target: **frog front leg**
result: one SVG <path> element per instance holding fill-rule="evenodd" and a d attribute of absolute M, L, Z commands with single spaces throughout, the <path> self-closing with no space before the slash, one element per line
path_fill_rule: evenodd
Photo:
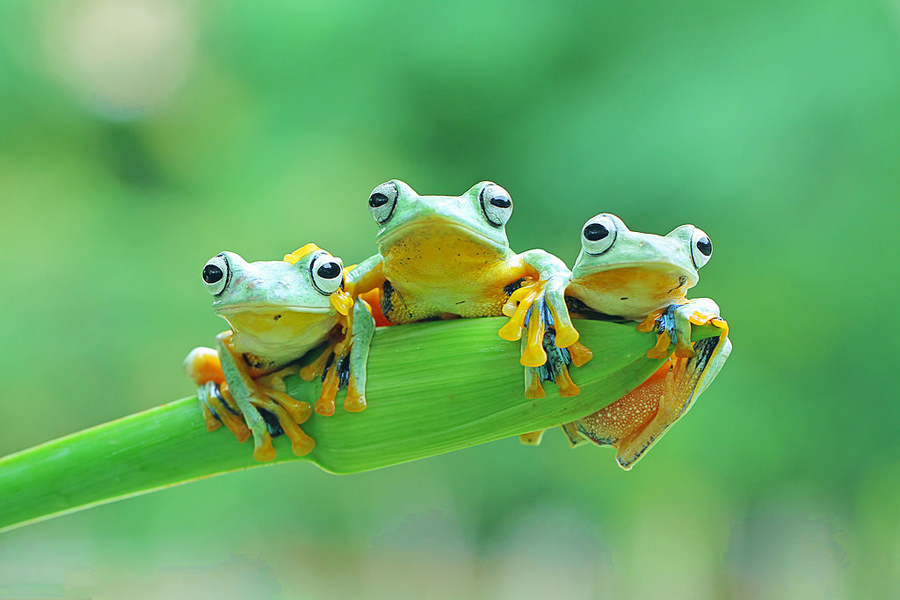
<path fill-rule="evenodd" d="M 375 328 L 375 322 L 368 306 L 363 300 L 357 298 L 353 306 L 352 318 L 348 319 L 342 336 L 334 340 L 313 363 L 301 369 L 300 374 L 303 379 L 310 381 L 317 377 L 322 378 L 322 388 L 314 410 L 322 416 L 332 416 L 335 411 L 335 398 L 340 388 L 347 387 L 347 395 L 343 407 L 350 412 L 362 412 L 366 407 L 365 389 L 366 375 L 366 363 Z"/>
<path fill-rule="evenodd" d="M 694 344 L 694 357 L 674 357 L 668 361 L 642 385 L 607 407 L 589 416 L 567 424 L 564 428 L 573 444 L 577 446 L 576 433 L 599 445 L 611 445 L 617 449 L 617 461 L 623 469 L 630 470 L 663 435 L 675 423 L 686 414 L 698 397 L 708 386 L 722 368 L 731 351 L 731 343 L 725 335 L 701 340 Z"/>
<path fill-rule="evenodd" d="M 347 395 L 343 407 L 350 412 L 360 412 L 366 408 L 365 390 L 366 386 L 366 368 L 370 345 L 374 335 L 375 327 L 375 321 L 365 301 L 358 298 L 354 304 L 352 323 L 352 338 L 350 351 Z"/>
<path fill-rule="evenodd" d="M 564 263 L 552 254 L 536 249 L 518 255 L 526 267 L 529 280 L 511 295 L 502 312 L 511 319 L 499 332 L 501 337 L 510 341 L 521 339 L 523 326 L 527 331 L 525 347 L 520 358 L 521 365 L 532 367 L 538 367 L 546 362 L 547 355 L 543 347 L 543 335 L 548 327 L 553 326 L 555 330 L 555 345 L 561 348 L 569 347 L 577 342 L 579 335 L 572 323 L 565 300 L 565 292 L 571 273 Z"/>
<path fill-rule="evenodd" d="M 675 344 L 675 355 L 681 357 L 692 357 L 694 352 L 691 340 L 691 326 L 710 324 L 722 330 L 723 335 L 727 335 L 728 326 L 725 320 L 721 318 L 719 306 L 712 299 L 706 298 L 699 298 L 672 305 L 654 312 L 647 316 L 636 328 L 640 331 L 647 332 L 657 329 L 657 344 L 646 353 L 649 358 L 659 359 L 667 356 L 670 345 Z"/>
<path fill-rule="evenodd" d="M 269 431 L 259 409 L 264 409 L 276 417 L 284 432 L 291 439 L 293 452 L 300 457 L 308 453 L 314 448 L 314 440 L 304 433 L 297 423 L 297 418 L 305 418 L 298 404 L 295 412 L 268 397 L 263 389 L 259 387 L 250 375 L 244 357 L 236 352 L 231 344 L 232 332 L 228 331 L 218 335 L 216 339 L 219 357 L 227 385 L 228 394 L 232 397 L 254 438 L 254 456 L 258 461 L 265 462 L 275 458 L 275 452 Z"/>

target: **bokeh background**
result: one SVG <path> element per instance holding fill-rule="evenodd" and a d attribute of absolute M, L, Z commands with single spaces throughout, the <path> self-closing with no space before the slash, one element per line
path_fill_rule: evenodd
<path fill-rule="evenodd" d="M 583 221 L 601 211 L 615 212 L 634 230 L 662 233 L 691 222 L 711 235 L 716 251 L 693 295 L 715 297 L 732 327 L 735 352 L 721 375 L 684 421 L 630 474 L 616 468 L 611 450 L 571 449 L 557 430 L 536 450 L 510 440 L 376 472 L 340 478 L 299 463 L 216 478 L 41 523 L 0 536 L 0 598 L 24 597 L 707 598 L 885 598 L 900 595 L 900 413 L 895 361 L 898 354 L 896 232 L 900 219 L 900 4 L 896 0 L 707 2 L 457 2 L 434 7 L 422 2 L 180 2 L 157 0 L 97 0 L 81 2 L 2 2 L 0 11 L 0 455 L 192 393 L 179 364 L 186 352 L 223 329 L 198 278 L 205 259 L 227 248 L 251 260 L 274 259 L 311 240 L 354 263 L 372 254 L 375 228 L 366 206 L 367 193 L 384 179 L 402 178 L 422 193 L 459 194 L 481 179 L 495 180 L 512 192 L 516 208 L 508 231 L 514 249 L 542 247 L 572 262 Z"/>

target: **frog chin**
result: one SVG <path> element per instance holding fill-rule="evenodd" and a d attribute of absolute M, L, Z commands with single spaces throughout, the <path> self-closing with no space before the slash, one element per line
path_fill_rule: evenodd
<path fill-rule="evenodd" d="M 593 269 L 589 272 L 576 273 L 567 290 L 567 294 L 579 299 L 592 309 L 607 314 L 633 319 L 641 319 L 653 311 L 683 300 L 689 288 L 696 284 L 696 277 L 688 271 L 676 265 L 664 263 L 651 264 L 631 262 L 605 266 L 601 269 Z"/>
<path fill-rule="evenodd" d="M 234 333 L 233 343 L 237 350 L 267 357 L 299 356 L 320 342 L 338 322 L 337 312 L 322 307 L 308 307 L 259 305 L 250 307 L 246 306 L 228 308 L 217 310 L 217 314 L 226 319 Z"/>
<path fill-rule="evenodd" d="M 498 252 L 505 253 L 508 249 L 508 245 L 502 243 L 473 228 L 467 226 L 457 221 L 448 219 L 437 215 L 426 215 L 409 221 L 388 232 L 376 236 L 376 242 L 379 248 L 389 247 L 400 241 L 429 230 L 442 230 L 448 233 L 454 233 L 477 242 L 478 244 L 495 248 Z"/>

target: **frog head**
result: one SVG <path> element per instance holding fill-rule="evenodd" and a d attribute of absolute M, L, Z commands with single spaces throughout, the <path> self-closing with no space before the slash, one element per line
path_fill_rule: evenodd
<path fill-rule="evenodd" d="M 368 200 L 371 212 L 380 229 L 376 237 L 376 243 L 382 256 L 388 257 L 392 254 L 413 255 L 412 244 L 419 259 L 437 264 L 445 264 L 457 255 L 461 257 L 491 253 L 504 256 L 510 251 L 505 226 L 512 212 L 512 201 L 508 192 L 494 182 L 482 181 L 460 196 L 420 196 L 407 184 L 398 180 L 393 180 L 375 187 Z"/>
<path fill-rule="evenodd" d="M 338 313 L 332 302 L 332 296 L 341 289 L 343 282 L 343 267 L 340 259 L 310 244 L 301 249 L 305 253 L 290 255 L 294 263 L 283 261 L 262 261 L 249 263 L 236 253 L 224 252 L 210 259 L 203 267 L 202 278 L 207 289 L 214 298 L 213 307 L 217 314 L 227 320 L 234 333 L 235 345 L 241 347 L 243 351 L 263 356 L 288 354 L 320 340 L 336 324 Z"/>
<path fill-rule="evenodd" d="M 572 270 L 572 279 L 567 293 L 581 300 L 591 308 L 600 312 L 631 318 L 642 318 L 655 310 L 684 300 L 687 291 L 699 281 L 699 269 L 708 262 L 712 252 L 712 244 L 709 237 L 701 230 L 692 225 L 682 225 L 664 236 L 633 232 L 615 215 L 602 213 L 587 221 L 581 231 L 582 249 Z"/>

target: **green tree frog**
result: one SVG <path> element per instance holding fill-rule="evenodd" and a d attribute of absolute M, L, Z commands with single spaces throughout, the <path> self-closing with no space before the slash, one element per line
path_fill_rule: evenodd
<path fill-rule="evenodd" d="M 511 294 L 526 282 L 532 282 L 526 295 L 520 295 L 511 320 L 500 332 L 505 339 L 518 340 L 530 314 L 534 313 L 521 357 L 521 364 L 535 366 L 543 364 L 547 357 L 540 337 L 533 335 L 547 315 L 554 321 L 557 346 L 567 346 L 577 341 L 578 335 L 570 320 L 565 302 L 564 291 L 570 272 L 562 261 L 543 250 L 531 250 L 517 255 L 510 249 L 505 228 L 514 208 L 510 194 L 497 184 L 486 181 L 476 184 L 461 196 L 421 196 L 403 181 L 393 180 L 377 186 L 369 196 L 368 204 L 373 217 L 380 228 L 376 236 L 377 253 L 348 273 L 348 291 L 354 296 L 379 288 L 382 311 L 389 322 L 399 324 L 437 318 L 500 316 Z M 566 391 L 570 396 L 579 392 L 573 383 Z"/>
<path fill-rule="evenodd" d="M 731 343 L 727 338 L 728 328 L 713 300 L 706 298 L 688 300 L 685 293 L 699 281 L 699 269 L 707 263 L 712 253 L 712 243 L 705 233 L 692 225 L 684 225 L 663 236 L 630 231 L 617 216 L 603 212 L 587 221 L 581 232 L 582 249 L 573 268 L 566 291 L 567 302 L 572 316 L 639 321 L 638 329 L 644 331 L 657 330 L 657 343 L 647 354 L 650 358 L 665 359 L 671 345 L 675 346 L 674 355 L 644 384 L 607 408 L 563 427 L 573 444 L 588 441 L 616 447 L 618 464 L 629 469 L 672 424 L 683 416 L 721 368 L 730 353 Z M 529 370 L 527 386 L 532 397 L 543 396 L 539 381 L 549 379 L 566 370 L 567 358 L 551 351 L 549 362 L 540 369 Z M 721 329 L 721 336 L 691 344 L 691 326 L 709 323 Z M 540 431 L 521 437 L 525 443 L 538 443 Z"/>
<path fill-rule="evenodd" d="M 287 396 L 280 380 L 266 381 L 262 376 L 273 373 L 327 341 L 326 349 L 319 358 L 300 372 L 301 376 L 310 379 L 325 372 L 322 392 L 315 411 L 326 415 L 334 413 L 334 398 L 341 383 L 347 383 L 348 390 L 345 408 L 353 412 L 365 409 L 365 365 L 374 329 L 372 317 L 362 300 L 353 303 L 343 289 L 345 274 L 341 260 L 310 243 L 280 261 L 247 262 L 235 253 L 224 252 L 210 259 L 203 268 L 202 278 L 207 289 L 214 297 L 213 305 L 216 313 L 228 322 L 231 329 L 217 336 L 216 350 L 198 347 L 185 359 L 185 369 L 200 387 L 199 394 L 208 429 L 215 429 L 220 419 L 243 443 L 252 433 L 255 445 L 254 456 L 262 462 L 276 457 L 269 429 L 282 430 L 291 440 L 294 453 L 301 456 L 312 450 L 315 442 L 298 427 L 311 416 L 311 406 Z"/>

